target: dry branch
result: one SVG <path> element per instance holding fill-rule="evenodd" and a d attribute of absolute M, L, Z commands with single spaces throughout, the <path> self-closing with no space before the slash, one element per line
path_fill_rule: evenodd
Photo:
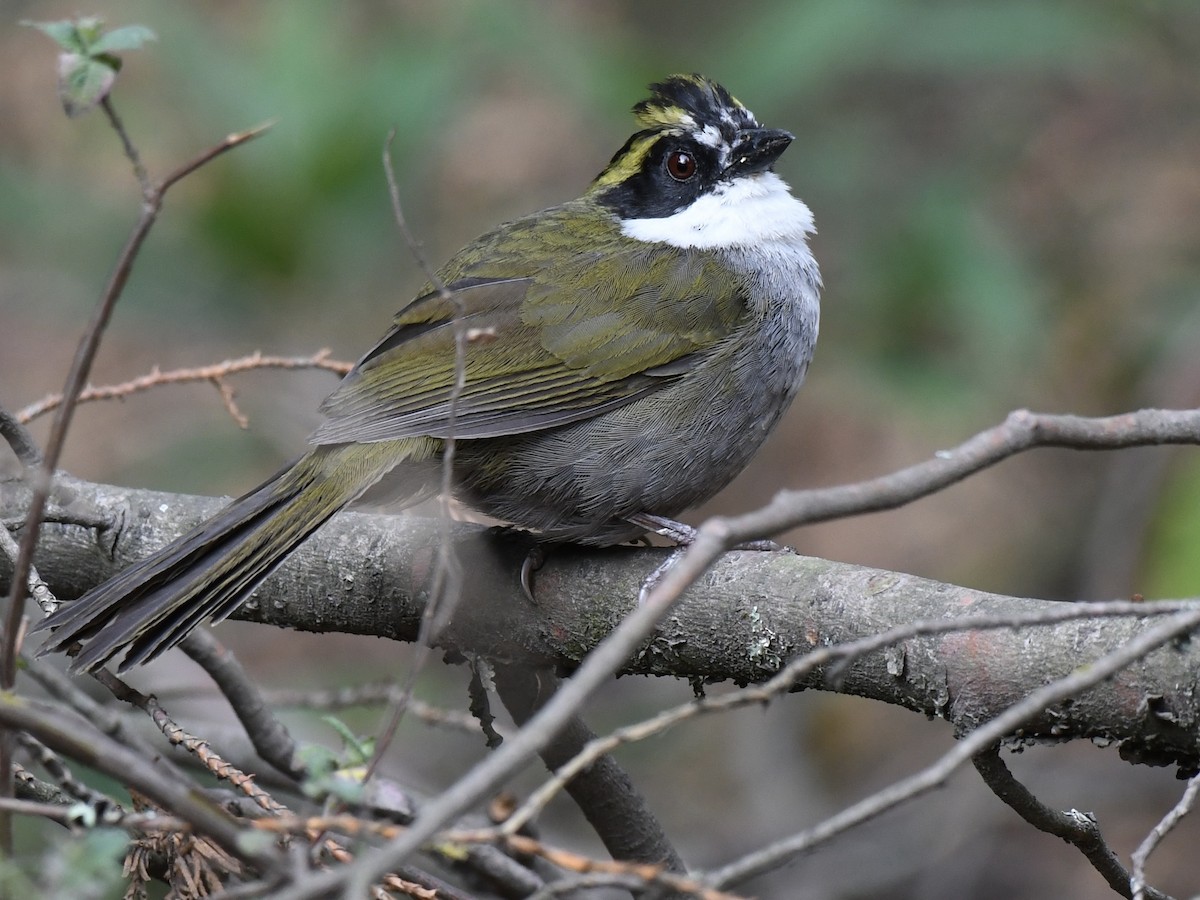
<path fill-rule="evenodd" d="M 992 718 L 1029 693 L 1132 639 L 1178 605 L 1157 603 L 1097 607 L 1001 596 L 909 576 L 788 554 L 729 552 L 694 586 L 625 667 L 626 672 L 751 683 L 764 682 L 799 654 L 872 636 L 919 621 L 949 620 L 949 632 L 911 636 L 838 667 L 836 685 L 829 685 L 824 669 L 807 674 L 799 685 L 870 697 L 945 719 L 961 734 Z M 520 539 L 459 525 L 454 530 L 456 552 L 466 563 L 465 610 L 440 638 L 443 646 L 546 667 L 573 668 L 633 610 L 643 578 L 661 562 L 662 551 L 626 549 L 595 551 L 567 549 L 552 553 L 538 576 L 536 607 L 523 596 L 517 575 L 526 545 Z M 335 518 L 273 576 L 235 617 L 309 631 L 335 631 L 414 640 L 420 628 L 423 596 L 442 534 L 438 522 L 410 517 L 349 514 Z M 1200 714 L 1192 687 L 1200 667 L 1200 647 L 1184 642 L 1160 649 L 1062 708 L 1051 709 L 1023 729 L 1019 738 L 1030 741 L 1085 739 L 1114 742 L 1130 761 L 1196 767 Z M 105 535 L 71 524 L 48 524 L 37 559 L 39 570 L 68 600 L 212 514 L 222 501 L 71 481 L 72 501 L 109 512 L 116 527 Z M 0 517 L 18 516 L 29 493 L 17 482 L 0 483 Z M 11 566 L 0 559 L 0 584 L 10 576 Z M 1016 627 L 1039 617 L 1058 620 Z M 992 628 L 971 631 L 985 619 Z"/>

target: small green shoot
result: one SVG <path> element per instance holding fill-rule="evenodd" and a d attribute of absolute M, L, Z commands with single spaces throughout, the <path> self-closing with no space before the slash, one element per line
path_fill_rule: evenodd
<path fill-rule="evenodd" d="M 132 25 L 106 31 L 99 17 L 81 17 L 75 19 L 44 22 L 22 21 L 22 25 L 38 29 L 52 39 L 60 48 L 58 60 L 58 91 L 60 100 L 68 117 L 76 117 L 92 109 L 108 96 L 123 62 L 117 53 L 138 49 L 148 41 L 157 39 L 155 33 L 145 26 Z"/>
<path fill-rule="evenodd" d="M 341 736 L 343 747 L 339 753 L 320 745 L 310 744 L 301 748 L 299 752 L 301 761 L 309 774 L 304 783 L 303 790 L 309 797 L 320 798 L 330 796 L 343 801 L 353 803 L 361 801 L 366 768 L 374 754 L 374 742 L 371 738 L 363 739 L 358 737 L 341 721 L 333 717 L 321 717 Z"/>

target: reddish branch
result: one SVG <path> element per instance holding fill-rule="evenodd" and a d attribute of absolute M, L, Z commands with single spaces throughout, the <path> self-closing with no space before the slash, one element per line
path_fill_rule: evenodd
<path fill-rule="evenodd" d="M 225 380 L 231 376 L 259 369 L 321 369 L 344 375 L 351 367 L 349 363 L 331 359 L 329 349 L 324 348 L 309 357 L 264 356 L 260 350 L 251 355 L 206 366 L 173 369 L 165 372 L 156 367 L 149 373 L 121 383 L 97 387 L 87 386 L 79 394 L 75 402 L 82 403 L 125 398 L 140 392 L 167 385 L 201 382 L 210 382 L 217 388 L 226 408 L 239 427 L 247 428 L 248 420 L 235 405 L 233 393 Z M 24 424 L 59 407 L 63 398 L 63 394 L 52 394 L 19 410 L 16 416 L 17 421 Z"/>

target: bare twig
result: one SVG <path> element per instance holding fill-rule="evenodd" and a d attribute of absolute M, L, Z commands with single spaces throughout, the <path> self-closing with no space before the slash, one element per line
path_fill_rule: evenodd
<path fill-rule="evenodd" d="M 993 746 L 974 757 L 972 761 L 983 780 L 996 796 L 1009 806 L 1027 822 L 1042 831 L 1060 838 L 1079 849 L 1115 892 L 1126 898 L 1131 897 L 1130 876 L 1116 855 L 1107 845 L 1096 820 L 1091 814 L 1074 810 L 1063 812 L 1045 805 L 1026 787 L 1014 777 L 1002 758 L 998 746 Z M 1144 896 L 1152 900 L 1172 900 L 1166 895 L 1151 888 Z"/>
<path fill-rule="evenodd" d="M 1013 411 L 1002 424 L 979 433 L 957 447 L 935 453 L 934 458 L 887 475 L 853 484 L 823 489 L 780 492 L 769 504 L 752 513 L 724 520 L 734 543 L 796 527 L 853 515 L 896 508 L 940 490 L 1019 453 L 1037 447 L 1054 447 L 1083 450 L 1108 450 L 1169 444 L 1200 444 L 1200 410 L 1146 409 L 1109 417 L 1091 418 L 1068 415 L 1037 414 L 1027 410 Z"/>
<path fill-rule="evenodd" d="M 276 822 L 298 823 L 286 805 L 276 800 L 256 783 L 254 776 L 243 772 L 219 756 L 205 739 L 189 733 L 176 723 L 153 696 L 142 694 L 106 671 L 102 670 L 92 674 L 113 692 L 116 697 L 137 707 L 147 714 L 172 745 L 179 746 L 191 753 L 211 775 L 231 784 L 269 814 L 268 818 L 257 819 L 252 823 L 260 829 L 291 833 L 302 833 L 311 842 L 317 843 L 321 852 L 334 861 L 348 864 L 354 857 L 340 843 L 323 835 L 325 827 L 301 827 L 298 832 Z M 405 869 L 406 880 L 391 872 L 381 876 L 382 885 L 390 889 L 406 891 L 413 896 L 424 896 L 419 893 L 412 893 L 410 882 L 421 881 L 425 874 Z M 206 657 L 203 648 L 192 647 L 188 655 Z M 226 680 L 227 671 L 221 671 L 220 676 L 213 675 L 219 683 Z"/>
<path fill-rule="evenodd" d="M 20 765 L 14 765 L 15 796 L 19 799 L 31 800 L 36 802 L 53 804 L 61 806 L 71 805 L 77 800 L 61 788 L 55 785 L 37 778 L 32 772 Z M 34 740 L 26 736 L 29 741 Z"/>
<path fill-rule="evenodd" d="M 1125 887 L 1127 892 L 1124 896 L 1131 897 L 1135 900 L 1156 899 L 1164 896 L 1146 884 L 1145 869 L 1147 860 L 1159 843 L 1178 823 L 1183 817 L 1191 812 L 1200 791 L 1200 773 L 1190 779 L 1182 796 L 1176 804 L 1160 821 L 1132 853 L 1133 872 Z"/>
<path fill-rule="evenodd" d="M 668 871 L 663 866 L 628 862 L 595 860 L 572 852 L 549 846 L 533 838 L 520 835 L 512 835 L 505 839 L 506 846 L 514 852 L 538 856 L 563 869 L 583 875 L 606 875 L 617 879 L 607 884 L 631 884 L 640 889 L 655 885 L 692 896 L 700 900 L 745 900 L 741 896 L 725 892 L 690 876 Z M 453 840 L 472 840 L 472 834 L 449 833 L 446 838 Z M 626 878 L 633 878 L 635 882 L 626 882 Z M 541 896 L 555 896 L 552 892 Z M 486 835 L 483 831 L 476 838 Z"/>
<path fill-rule="evenodd" d="M 86 382 L 104 331 L 132 270 L 134 262 L 159 213 L 167 190 L 185 176 L 221 154 L 258 136 L 265 127 L 231 135 L 170 174 L 156 186 L 149 183 L 136 151 L 107 97 L 102 104 L 131 161 L 142 190 L 142 212 L 123 248 L 77 349 L 62 392 L 64 399 L 55 416 L 45 454 L 32 482 L 32 495 L 9 594 L 0 649 L 0 688 L 10 690 L 15 683 L 21 626 L 24 615 L 26 586 L 54 473 L 61 455 L 78 396 Z M 12 743 L 9 735 L 0 733 L 0 796 L 12 796 Z M 7 815 L 0 814 L 0 848 L 11 849 L 11 832 Z"/>
<path fill-rule="evenodd" d="M 932 765 L 862 800 L 818 825 L 758 850 L 708 874 L 704 882 L 720 887 L 738 883 L 768 871 L 861 823 L 940 785 L 959 767 L 1055 703 L 1078 694 L 1154 650 L 1200 627 L 1200 610 L 1178 614 L 1138 635 L 1117 650 L 1034 692 L 961 739 L 959 743 Z"/>
<path fill-rule="evenodd" d="M 284 725 L 270 711 L 257 687 L 234 656 L 208 630 L 198 629 L 191 632 L 181 643 L 183 651 L 208 673 L 227 700 L 245 729 L 257 753 L 265 760 L 281 772 L 296 780 L 303 778 L 304 770 L 297 760 L 295 742 Z"/>
<path fill-rule="evenodd" d="M 42 453 L 33 437 L 25 427 L 19 415 L 15 416 L 4 408 L 0 406 L 0 437 L 4 438 L 20 462 L 28 468 L 36 468 L 42 464 Z"/>
<path fill-rule="evenodd" d="M 367 766 L 366 781 L 373 777 L 395 737 L 419 675 L 430 658 L 430 646 L 439 630 L 452 613 L 461 589 L 462 575 L 458 560 L 454 557 L 449 529 L 452 518 L 450 505 L 453 491 L 453 461 L 456 447 L 455 428 L 458 406 L 465 383 L 466 359 L 466 331 L 461 320 L 465 312 L 461 299 L 451 291 L 430 264 L 421 246 L 409 228 L 403 210 L 391 152 L 396 133 L 394 126 L 385 138 L 382 159 L 394 220 L 409 250 L 434 289 L 445 302 L 453 304 L 456 314 L 454 319 L 455 375 L 448 399 L 446 436 L 442 443 L 440 504 L 442 538 L 439 542 L 434 581 L 430 589 L 430 599 L 423 612 L 419 645 L 401 691 L 394 696 L 384 717 L 384 725 L 376 739 L 375 751 Z"/>
<path fill-rule="evenodd" d="M 23 655 L 22 660 L 23 671 L 45 689 L 51 696 L 65 704 L 106 735 L 148 760 L 153 759 L 154 765 L 163 771 L 166 776 L 182 781 L 184 776 L 170 761 L 163 757 L 159 749 L 139 733 L 130 728 L 116 708 L 98 703 L 81 688 L 78 681 L 67 676 L 59 669 L 42 660 Z"/>
<path fill-rule="evenodd" d="M 672 871 L 685 872 L 686 867 L 663 827 L 629 777 L 610 754 L 596 757 L 567 784 L 568 792 L 615 859 L 631 862 L 653 863 Z M 560 683 L 553 673 L 510 666 L 496 666 L 496 689 L 516 723 L 521 726 L 558 690 Z M 544 763 L 552 772 L 578 755 L 583 748 L 595 742 L 596 736 L 578 715 L 538 752 Z M 509 829 L 505 833 L 514 835 L 518 829 Z"/>
<path fill-rule="evenodd" d="M 268 873 L 281 871 L 284 860 L 272 849 L 244 841 L 245 833 L 238 823 L 213 804 L 201 797 L 189 782 L 168 777 L 140 756 L 90 726 L 82 719 L 64 714 L 54 707 L 28 700 L 9 691 L 0 695 L 0 725 L 10 729 L 26 731 L 55 752 L 67 756 L 134 787 L 159 805 L 189 822 L 199 832 L 209 836 L 226 851 Z"/>
<path fill-rule="evenodd" d="M 48 585 L 40 576 L 36 568 L 30 563 L 28 574 L 28 593 L 46 614 L 57 608 L 58 602 Z M 20 553 L 19 546 L 6 527 L 0 522 L 0 549 L 14 564 Z"/>
<path fill-rule="evenodd" d="M 14 567 L 14 576 L 5 622 L 3 651 L 0 656 L 0 688 L 10 688 L 15 680 L 19 623 L 24 613 L 24 582 L 31 563 L 53 474 L 61 454 L 78 396 L 85 384 L 105 328 L 117 301 L 124 289 L 137 256 L 160 211 L 167 190 L 185 176 L 216 157 L 260 135 L 267 126 L 260 126 L 248 131 L 229 135 L 221 142 L 171 173 L 156 186 L 139 176 L 143 189 L 142 213 L 121 252 L 75 355 L 62 395 L 64 399 L 58 407 L 40 472 L 42 477 L 35 481 L 19 555 Z M 104 106 L 127 151 L 131 144 L 109 101 Z M 135 152 L 129 157 L 137 171 L 141 165 Z"/>
<path fill-rule="evenodd" d="M 140 154 L 127 131 L 112 102 L 111 95 L 106 95 L 101 99 L 100 104 L 106 115 L 112 128 L 122 143 L 123 152 L 132 166 L 134 176 L 140 187 L 144 201 L 150 202 L 155 192 L 155 188 L 141 159 Z"/>
<path fill-rule="evenodd" d="M 145 712 L 172 745 L 181 747 L 196 757 L 208 772 L 218 779 L 228 782 L 268 812 L 277 814 L 287 809 L 255 783 L 254 776 L 243 772 L 235 766 L 220 757 L 212 748 L 208 741 L 189 733 L 176 723 L 154 696 L 141 693 L 104 669 L 91 674 L 109 689 L 117 699 L 135 706 Z"/>
<path fill-rule="evenodd" d="M 23 749 L 55 782 L 60 789 L 75 800 L 86 803 L 98 810 L 110 810 L 120 814 L 121 805 L 107 795 L 92 788 L 76 778 L 60 756 L 38 741 L 26 734 L 22 734 L 17 737 Z"/>
<path fill-rule="evenodd" d="M 221 392 L 227 377 L 259 369 L 321 369 L 344 375 L 352 366 L 348 363 L 331 359 L 329 350 L 324 348 L 307 357 L 288 357 L 264 355 L 259 351 L 247 356 L 207 366 L 180 368 L 163 372 L 156 367 L 150 373 L 118 384 L 96 387 L 86 386 L 78 396 L 77 403 L 83 403 L 123 398 L 164 385 L 204 382 L 213 383 Z M 62 402 L 62 394 L 52 394 L 20 410 L 17 414 L 17 421 L 26 423 L 57 408 Z M 231 414 L 241 427 L 245 427 L 245 417 L 233 405 Z M 223 394 L 223 401 L 229 409 L 233 398 L 225 399 Z"/>
<path fill-rule="evenodd" d="M 18 814 L 36 816 L 50 819 L 65 825 L 77 824 L 78 813 L 69 806 L 20 799 L 8 798 L 0 798 L 0 809 Z"/>
<path fill-rule="evenodd" d="M 346 687 L 312 691 L 292 690 L 273 690 L 265 694 L 266 700 L 275 706 L 296 707 L 320 711 L 334 711 L 351 707 L 395 702 L 402 689 L 393 682 L 375 682 Z M 472 716 L 458 710 L 436 707 L 412 696 L 405 699 L 406 711 L 425 725 L 475 733 L 479 732 L 479 722 Z"/>
<path fill-rule="evenodd" d="M 598 860 L 550 845 L 528 836 L 514 835 L 501 838 L 500 843 L 513 853 L 528 856 L 538 856 L 565 870 L 580 873 L 598 873 L 636 878 L 638 888 L 656 884 L 692 893 L 705 900 L 738 900 L 736 896 L 718 891 L 684 875 L 668 872 L 663 866 L 632 862 Z M 393 840 L 407 831 L 404 827 L 345 814 L 304 818 L 289 816 L 257 820 L 253 824 L 260 830 L 275 834 L 302 834 L 317 831 L 328 831 L 353 837 L 375 836 Z M 447 845 L 469 845 L 494 842 L 498 839 L 491 830 L 469 830 L 462 829 L 447 832 L 441 837 Z"/>

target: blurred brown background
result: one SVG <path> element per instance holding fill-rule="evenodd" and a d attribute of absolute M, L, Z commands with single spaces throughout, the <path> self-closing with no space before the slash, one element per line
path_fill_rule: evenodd
<path fill-rule="evenodd" d="M 67 122 L 54 99 L 54 45 L 17 21 L 84 13 L 154 28 L 160 41 L 128 56 L 115 101 L 152 171 L 160 174 L 226 133 L 277 118 L 271 134 L 195 175 L 171 196 L 112 323 L 94 378 L 96 384 L 252 353 L 307 354 L 323 346 L 351 360 L 374 340 L 423 279 L 393 227 L 379 156 L 388 127 L 398 126 L 395 154 L 407 216 L 435 262 L 493 223 L 578 194 L 630 132 L 629 108 L 650 81 L 674 71 L 700 71 L 723 82 L 765 121 L 799 136 L 777 168 L 817 215 L 815 246 L 826 282 L 821 341 L 808 383 L 787 420 L 750 470 L 703 513 L 746 511 L 781 488 L 825 485 L 885 473 L 964 439 L 1017 407 L 1095 415 L 1148 405 L 1200 405 L 1200 5 L 1184 2 L 894 2 L 855 0 L 747 2 L 362 2 L 350 4 L 5 0 L 0 26 L 0 402 L 14 409 L 60 388 L 76 341 L 138 208 L 138 194 L 115 139 L 98 114 Z M 785 537 L 804 552 L 1008 593 L 1061 599 L 1200 595 L 1200 457 L 1192 450 L 1143 450 L 1112 455 L 1037 451 L 900 511 L 800 530 Z M 952 740 L 945 725 L 865 702 L 808 694 L 684 729 L 621 755 L 696 865 L 712 865 L 811 823 L 931 759 Z M 1108 897 L 1076 850 L 1024 826 L 967 772 L 941 791 L 748 888 L 762 897 Z M 179 491 L 237 494 L 299 452 L 332 375 L 265 372 L 235 382 L 251 430 L 238 430 L 209 386 L 177 387 L 79 411 L 64 465 L 79 476 Z M 1126 855 L 1179 796 L 1172 772 L 1128 768 L 1110 751 L 1074 746 L 1028 751 L 1011 764 L 1051 805 L 1094 810 L 1116 850 Z M 229 625 L 220 631 L 268 686 L 348 683 L 403 672 L 408 650 L 379 641 L 307 636 Z M 483 742 L 407 724 L 393 756 L 396 774 L 432 791 L 479 756 Z M 600 729 L 688 698 L 688 686 L 628 679 L 612 685 L 589 713 Z M 1151 862 L 1152 883 L 1179 894 L 1200 892 L 1200 870 L 1186 852 L 1200 830 L 1187 822 Z M 463 707 L 462 672 L 437 668 L 422 680 L 425 698 Z M 185 663 L 163 663 L 137 677 L 158 690 L 204 683 Z M 221 704 L 176 699 L 198 731 L 220 728 Z M 585 850 L 595 846 L 565 805 L 554 824 Z M 289 719 L 312 738 L 337 741 L 313 716 Z M 376 727 L 371 711 L 346 714 L 362 732 Z"/>

